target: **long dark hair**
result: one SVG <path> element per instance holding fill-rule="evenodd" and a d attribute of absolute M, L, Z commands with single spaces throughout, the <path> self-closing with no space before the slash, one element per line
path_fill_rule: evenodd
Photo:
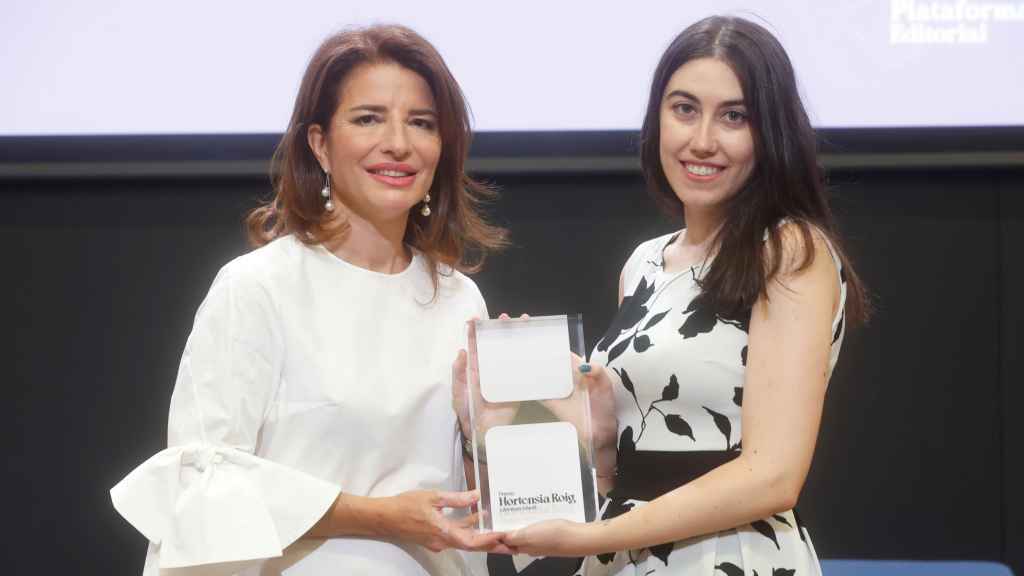
<path fill-rule="evenodd" d="M 717 308 L 726 314 L 740 314 L 750 309 L 759 297 L 767 296 L 767 287 L 783 268 L 783 220 L 797 225 L 801 233 L 803 252 L 794 271 L 802 271 L 813 263 L 812 226 L 825 236 L 841 261 L 847 285 L 846 323 L 854 325 L 867 321 L 869 306 L 864 286 L 844 250 L 829 205 L 823 169 L 818 162 L 816 136 L 800 98 L 792 65 L 783 47 L 771 33 L 755 23 L 736 17 L 711 16 L 688 27 L 671 42 L 655 70 L 641 135 L 641 165 L 649 190 L 658 206 L 670 216 L 685 218 L 685 208 L 667 181 L 660 159 L 660 116 L 665 88 L 675 71 L 692 59 L 715 58 L 729 65 L 739 80 L 750 121 L 755 151 L 755 167 L 750 177 L 725 204 L 725 219 L 711 246 L 717 254 L 701 281 L 702 293 L 713 299 Z"/>
<path fill-rule="evenodd" d="M 273 199 L 249 213 L 246 222 L 251 243 L 259 247 L 278 237 L 291 234 L 306 244 L 323 243 L 345 234 L 349 226 L 331 224 L 320 194 L 324 175 L 308 144 L 307 131 L 312 124 L 319 124 L 326 132 L 338 104 L 339 91 L 347 75 L 360 64 L 392 62 L 418 73 L 429 85 L 436 103 L 442 148 L 437 170 L 429 190 L 432 214 L 428 217 L 411 210 L 403 241 L 419 250 L 431 261 L 435 288 L 437 284 L 437 262 L 468 272 L 479 269 L 488 252 L 505 247 L 507 232 L 503 229 L 489 224 L 479 210 L 481 203 L 496 196 L 493 190 L 467 176 L 464 167 L 471 139 L 469 115 L 461 90 L 440 55 L 430 43 L 410 29 L 395 25 L 378 25 L 334 34 L 325 40 L 313 55 L 303 76 L 290 122 L 272 158 Z"/>

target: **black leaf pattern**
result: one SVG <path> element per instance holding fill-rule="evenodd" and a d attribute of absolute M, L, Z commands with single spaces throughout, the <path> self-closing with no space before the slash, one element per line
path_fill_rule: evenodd
<path fill-rule="evenodd" d="M 743 387 L 735 387 L 734 390 L 733 402 L 738 406 L 742 407 L 743 397 Z"/>
<path fill-rule="evenodd" d="M 635 399 L 635 390 L 634 385 L 625 369 L 620 369 L 612 368 L 618 374 L 623 385 L 630 393 Z"/>
<path fill-rule="evenodd" d="M 716 426 L 725 437 L 726 441 L 726 449 L 729 450 L 731 443 L 731 424 L 728 417 L 704 406 L 704 410 L 709 413 L 712 417 Z"/>
<path fill-rule="evenodd" d="M 772 540 L 778 549 L 782 550 L 779 544 L 774 530 L 769 523 L 763 520 L 759 520 L 751 523 L 751 526 L 762 535 Z"/>
<path fill-rule="evenodd" d="M 690 315 L 679 331 L 686 339 L 704 333 L 710 332 L 719 321 L 735 327 L 748 334 L 752 312 L 751 308 L 723 312 L 717 309 L 713 300 L 706 293 L 702 293 L 691 301 L 684 313 Z"/>
<path fill-rule="evenodd" d="M 653 281 L 648 285 L 646 281 L 646 277 L 642 277 L 637 289 L 634 293 L 634 296 L 639 299 L 640 303 L 645 304 L 655 292 L 655 285 Z"/>
<path fill-rule="evenodd" d="M 608 329 L 596 347 L 598 351 L 606 351 L 622 333 L 634 327 L 647 315 L 648 311 L 644 304 L 653 295 L 654 289 L 653 283 L 648 287 L 646 278 L 642 278 L 640 283 L 634 293 L 624 297 L 616 315 Z"/>
<path fill-rule="evenodd" d="M 723 562 L 715 566 L 715 570 L 719 570 L 723 572 L 728 576 L 743 576 L 744 574 L 743 570 L 735 564 L 728 562 Z"/>
<path fill-rule="evenodd" d="M 694 337 L 700 334 L 709 333 L 713 329 L 717 322 L 716 315 L 711 307 L 702 305 L 707 300 L 698 296 L 690 304 L 684 312 L 688 316 L 678 331 L 685 339 Z"/>
<path fill-rule="evenodd" d="M 781 523 L 791 527 L 791 525 L 789 521 L 783 516 L 776 514 L 772 515 L 772 517 L 775 520 Z"/>
<path fill-rule="evenodd" d="M 795 569 L 775 568 L 773 571 L 772 576 L 794 576 L 795 572 Z"/>
<path fill-rule="evenodd" d="M 670 542 L 650 547 L 650 553 L 660 559 L 663 563 L 667 565 L 669 556 L 674 547 L 674 542 Z"/>
<path fill-rule="evenodd" d="M 677 399 L 679 395 L 679 384 L 676 375 L 672 374 L 669 383 L 663 389 L 661 397 L 661 401 L 668 401 Z"/>
<path fill-rule="evenodd" d="M 609 327 L 609 329 L 597 344 L 595 349 L 602 352 L 606 351 L 611 344 L 615 341 L 620 333 L 614 329 L 614 325 Z"/>
<path fill-rule="evenodd" d="M 738 442 L 734 444 L 729 447 L 729 451 L 740 451 L 742 450 L 741 441 L 736 441 Z"/>
<path fill-rule="evenodd" d="M 633 339 L 633 336 L 630 336 L 612 347 L 608 354 L 608 364 L 609 364 L 626 350 Z"/>
<path fill-rule="evenodd" d="M 687 436 L 691 438 L 691 440 L 695 440 L 691 426 L 677 414 L 669 414 L 665 416 L 665 424 L 669 431 L 680 436 Z"/>
<path fill-rule="evenodd" d="M 667 316 L 671 309 L 668 309 L 663 312 L 659 313 L 654 316 L 644 325 L 643 330 L 647 330 L 654 326 Z"/>
<path fill-rule="evenodd" d="M 633 340 L 633 347 L 635 351 L 639 353 L 643 353 L 653 345 L 647 335 L 638 335 Z"/>
<path fill-rule="evenodd" d="M 748 348 L 748 346 L 744 345 L 744 346 L 741 350 L 741 362 L 744 367 L 747 366 Z"/>

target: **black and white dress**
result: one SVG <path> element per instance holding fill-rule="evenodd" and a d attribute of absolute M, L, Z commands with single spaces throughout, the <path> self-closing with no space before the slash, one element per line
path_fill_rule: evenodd
<path fill-rule="evenodd" d="M 614 385 L 619 436 L 617 484 L 601 511 L 604 518 L 614 517 L 674 488 L 737 456 L 742 446 L 741 412 L 746 366 L 750 312 L 731 318 L 719 316 L 703 299 L 697 282 L 706 265 L 666 274 L 662 254 L 678 234 L 670 234 L 641 243 L 626 263 L 623 273 L 624 298 L 612 324 L 592 354 L 592 361 L 606 365 Z M 588 575 L 639 575 L 658 574 L 778 576 L 820 575 L 820 568 L 811 540 L 792 509 L 734 529 L 648 548 L 588 557 L 580 570 Z M 829 376 L 835 365 L 843 341 L 846 285 L 841 263 L 831 251 L 840 279 L 840 305 L 832 323 Z M 689 464 L 680 469 L 673 462 L 681 451 Z M 664 479 L 630 477 L 655 471 Z"/>
<path fill-rule="evenodd" d="M 619 434 L 616 486 L 602 504 L 602 519 L 611 518 L 638 507 L 736 457 L 742 448 L 741 410 L 745 378 L 750 311 L 738 317 L 721 317 L 703 299 L 697 282 L 708 263 L 673 273 L 664 272 L 663 251 L 683 231 L 646 241 L 636 248 L 623 269 L 624 296 L 616 317 L 590 357 L 593 362 L 605 365 L 613 382 Z M 487 556 L 490 576 L 541 576 L 545 575 L 614 576 L 680 575 L 717 576 L 821 576 L 820 566 L 808 534 L 792 509 L 730 530 L 651 547 L 581 558 L 541 558 L 532 561 L 493 554 Z M 840 306 L 832 321 L 829 377 L 836 363 L 844 336 L 846 284 L 841 262 L 831 253 L 840 281 Z"/>

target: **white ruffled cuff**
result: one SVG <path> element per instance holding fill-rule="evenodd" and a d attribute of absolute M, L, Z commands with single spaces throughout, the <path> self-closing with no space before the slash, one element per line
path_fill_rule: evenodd
<path fill-rule="evenodd" d="M 160 548 L 160 568 L 174 568 L 213 563 L 253 560 L 281 556 L 282 550 L 310 529 L 323 515 L 337 498 L 341 487 L 302 472 L 230 447 L 195 443 L 166 449 L 152 456 L 110 490 L 114 508 L 148 539 Z"/>

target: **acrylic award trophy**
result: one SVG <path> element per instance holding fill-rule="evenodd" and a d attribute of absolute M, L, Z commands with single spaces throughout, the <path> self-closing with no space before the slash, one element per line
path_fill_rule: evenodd
<path fill-rule="evenodd" d="M 595 520 L 597 512 L 597 496 L 588 392 L 576 375 L 584 350 L 581 317 L 577 315 L 536 317 L 525 319 L 475 321 L 469 324 L 466 380 L 476 483 L 480 490 L 479 514 L 481 530 L 508 531 L 545 520 L 560 519 L 583 522 Z"/>

